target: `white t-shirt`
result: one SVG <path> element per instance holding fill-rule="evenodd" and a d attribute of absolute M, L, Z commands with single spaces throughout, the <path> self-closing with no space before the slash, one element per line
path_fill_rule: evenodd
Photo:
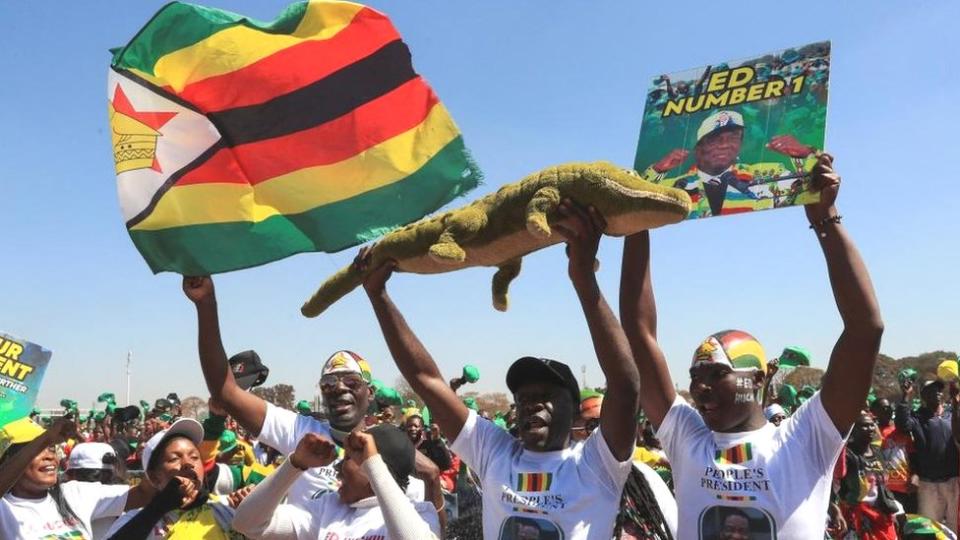
<path fill-rule="evenodd" d="M 64 520 L 57 510 L 56 504 L 50 494 L 42 499 L 24 499 L 7 494 L 0 499 L 0 539 L 50 539 L 63 538 L 100 540 L 93 535 L 92 521 L 106 518 L 116 518 L 123 513 L 130 487 L 123 485 L 106 485 L 90 482 L 69 481 L 61 484 L 61 489 L 65 499 L 81 522 L 73 522 Z"/>
<path fill-rule="evenodd" d="M 306 433 L 315 433 L 330 438 L 329 423 L 267 403 L 266 415 L 259 435 L 257 439 L 279 451 L 283 455 L 290 455 Z M 336 475 L 335 463 L 325 467 L 312 468 L 306 471 L 290 489 L 288 493 L 288 503 L 296 505 L 303 505 L 309 500 L 338 489 L 339 485 Z"/>
<path fill-rule="evenodd" d="M 630 458 L 620 463 L 613 455 L 598 428 L 586 440 L 563 450 L 547 452 L 532 452 L 525 450 L 520 442 L 490 421 L 480 418 L 472 410 L 451 448 L 479 476 L 483 493 L 483 537 L 489 540 L 511 540 L 535 534 L 542 540 L 609 540 L 612 535 L 622 492 L 632 464 Z"/>
<path fill-rule="evenodd" d="M 306 433 L 316 433 L 332 439 L 328 422 L 318 420 L 310 416 L 302 415 L 276 406 L 268 402 L 266 414 L 260 433 L 257 439 L 279 451 L 283 455 L 289 455 L 293 453 L 298 443 Z M 328 466 L 313 468 L 306 471 L 288 491 L 287 500 L 289 504 L 303 506 L 309 501 L 330 492 L 336 492 L 340 485 L 335 468 L 342 458 L 339 458 Z M 410 477 L 407 494 L 412 501 L 423 501 L 425 497 L 425 485 L 421 480 Z"/>
<path fill-rule="evenodd" d="M 708 428 L 697 411 L 678 396 L 657 431 L 672 467 L 679 512 L 678 540 L 718 538 L 724 526 L 747 522 L 752 538 L 822 540 L 834 466 L 845 441 L 827 414 L 817 393 L 778 427 L 769 423 L 759 430 L 737 433 L 715 433 Z"/>
<path fill-rule="evenodd" d="M 276 508 L 274 518 L 284 522 L 294 530 L 297 538 L 336 539 L 352 540 L 357 539 L 389 539 L 384 517 L 376 497 L 367 498 L 348 506 L 341 502 L 337 493 L 327 493 L 316 499 L 311 500 L 301 507 L 290 505 L 281 505 Z M 424 520 L 437 537 L 440 538 L 440 527 L 437 511 L 431 503 L 414 501 L 413 506 L 420 518 Z"/>

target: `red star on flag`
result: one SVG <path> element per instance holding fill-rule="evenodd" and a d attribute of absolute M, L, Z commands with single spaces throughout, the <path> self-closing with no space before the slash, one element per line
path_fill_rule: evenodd
<path fill-rule="evenodd" d="M 179 113 L 173 112 L 148 112 L 135 110 L 119 84 L 117 84 L 112 102 L 111 102 L 115 112 L 130 117 L 159 132 L 162 127 Z M 155 156 L 152 167 L 152 169 L 158 172 L 162 172 L 159 163 Z"/>

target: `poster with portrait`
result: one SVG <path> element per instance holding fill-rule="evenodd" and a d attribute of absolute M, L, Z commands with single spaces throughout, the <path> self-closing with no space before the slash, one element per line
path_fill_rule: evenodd
<path fill-rule="evenodd" d="M 29 415 L 35 405 L 40 385 L 53 352 L 36 344 L 0 332 L 0 426 L 12 421 Z"/>
<path fill-rule="evenodd" d="M 824 41 L 741 60 L 726 62 L 655 77 L 648 90 L 634 167 L 646 180 L 686 190 L 694 203 L 688 219 L 735 214 L 817 202 L 818 194 L 810 190 L 810 172 L 824 146 L 830 59 L 830 41 Z"/>

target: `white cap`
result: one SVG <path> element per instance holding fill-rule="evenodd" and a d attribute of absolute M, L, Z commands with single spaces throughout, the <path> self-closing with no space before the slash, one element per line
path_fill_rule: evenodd
<path fill-rule="evenodd" d="M 112 446 L 106 443 L 98 442 L 90 442 L 88 443 L 80 443 L 73 447 L 67 462 L 66 470 L 85 469 L 94 469 L 99 470 L 112 468 L 111 465 L 105 465 L 103 461 L 104 457 L 109 454 L 116 454 Z"/>
<path fill-rule="evenodd" d="M 781 415 L 787 416 L 785 411 L 781 405 L 774 403 L 764 409 L 764 415 L 767 420 L 771 420 L 774 416 Z"/>
<path fill-rule="evenodd" d="M 711 114 L 703 120 L 697 132 L 697 142 L 701 141 L 706 136 L 716 131 L 729 127 L 744 127 L 744 123 L 742 115 L 736 111 L 726 110 L 720 110 Z"/>
<path fill-rule="evenodd" d="M 147 471 L 149 462 L 153 452 L 164 440 L 177 435 L 181 435 L 186 437 L 199 446 L 203 440 L 204 433 L 202 425 L 197 421 L 191 418 L 181 418 L 176 421 L 167 429 L 156 433 L 146 442 L 143 448 L 141 458 L 143 470 Z"/>

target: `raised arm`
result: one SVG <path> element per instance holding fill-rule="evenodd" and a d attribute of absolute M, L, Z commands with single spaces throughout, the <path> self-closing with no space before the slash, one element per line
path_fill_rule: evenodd
<path fill-rule="evenodd" d="M 364 287 L 372 306 L 391 354 L 399 370 L 415 392 L 422 398 L 431 411 L 434 420 L 451 440 L 456 439 L 468 416 L 469 411 L 444 379 L 436 364 L 424 346 L 410 328 L 387 293 L 385 285 L 395 269 L 395 262 L 388 261 L 372 272 L 364 282 Z M 355 262 L 363 272 L 369 262 L 368 251 L 363 249 Z"/>
<path fill-rule="evenodd" d="M 258 397 L 240 388 L 235 381 L 221 340 L 216 297 L 213 283 L 211 277 L 183 277 L 183 289 L 186 295 L 196 305 L 198 320 L 198 350 L 204 378 L 212 398 L 216 401 L 248 431 L 255 436 L 259 435 L 266 415 L 266 403 Z"/>
<path fill-rule="evenodd" d="M 768 364 L 762 393 L 763 397 L 763 407 L 765 408 L 776 402 L 777 396 L 776 392 L 773 389 L 772 382 L 779 369 L 779 363 L 777 359 L 772 359 Z"/>
<path fill-rule="evenodd" d="M 594 207 L 584 209 L 564 200 L 558 208 L 564 219 L 552 226 L 567 240 L 569 261 L 568 272 L 577 294 L 586 319 L 598 360 L 606 380 L 606 392 L 600 418 L 600 430 L 614 456 L 621 461 L 629 459 L 634 448 L 636 425 L 635 421 L 639 399 L 639 378 L 623 329 L 607 303 L 599 287 L 594 270 L 595 258 L 601 237 L 606 224 Z"/>
<path fill-rule="evenodd" d="M 877 299 L 866 267 L 853 242 L 839 221 L 839 214 L 835 204 L 841 179 L 832 168 L 833 158 L 828 154 L 821 154 L 813 171 L 813 186 L 821 191 L 821 202 L 805 206 L 807 217 L 813 226 L 825 257 L 831 286 L 843 324 L 843 330 L 834 348 L 823 380 L 821 397 L 824 408 L 839 431 L 845 434 L 857 417 L 868 394 L 884 328 Z"/>
<path fill-rule="evenodd" d="M 58 419 L 43 433 L 25 445 L 20 451 L 6 459 L 0 469 L 0 497 L 6 494 L 15 486 L 34 459 L 50 447 L 63 443 L 68 439 L 77 436 L 77 428 L 74 418 L 69 415 Z"/>
<path fill-rule="evenodd" d="M 657 315 L 650 270 L 650 241 L 648 232 L 644 231 L 627 237 L 624 242 L 621 276 L 620 301 L 620 319 L 634 358 L 641 382 L 640 406 L 655 427 L 659 426 L 676 397 L 666 360 L 656 338 Z"/>
<path fill-rule="evenodd" d="M 312 536 L 317 537 L 320 528 L 326 524 L 317 523 L 314 516 L 302 508 L 287 504 L 281 504 L 289 489 L 300 477 L 303 472 L 311 468 L 327 466 L 336 459 L 337 451 L 333 442 L 315 433 L 308 433 L 299 441 L 295 450 L 286 461 L 258 485 L 238 506 L 231 527 L 249 537 L 267 540 L 293 540 L 307 536 L 306 531 L 315 531 Z"/>

